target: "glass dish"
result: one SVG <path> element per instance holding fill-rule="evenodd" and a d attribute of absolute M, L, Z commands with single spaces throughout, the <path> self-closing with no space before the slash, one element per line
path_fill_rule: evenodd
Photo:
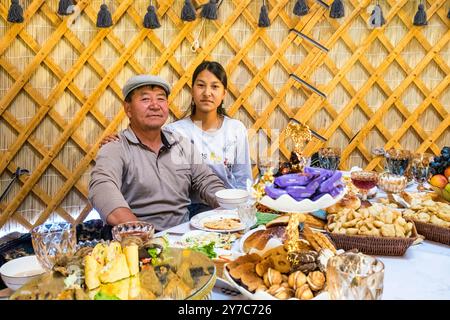
<path fill-rule="evenodd" d="M 76 245 L 77 241 L 76 236 L 76 229 L 72 224 L 64 222 L 58 223 L 51 223 L 38 226 L 32 229 L 31 233 L 32 245 L 37 258 L 43 267 L 50 271 L 58 260 L 74 254 L 76 250 Z"/>
<path fill-rule="evenodd" d="M 389 193 L 401 193 L 406 188 L 408 181 L 408 180 L 405 176 L 401 176 L 389 173 L 388 174 L 387 172 L 380 175 L 379 176 L 378 187 L 380 187 L 384 192 Z"/>
<path fill-rule="evenodd" d="M 144 242 L 153 237 L 155 230 L 154 225 L 150 223 L 142 221 L 134 221 L 130 222 L 127 222 L 117 225 L 112 228 L 112 238 L 119 242 L 128 237 L 138 237 Z"/>

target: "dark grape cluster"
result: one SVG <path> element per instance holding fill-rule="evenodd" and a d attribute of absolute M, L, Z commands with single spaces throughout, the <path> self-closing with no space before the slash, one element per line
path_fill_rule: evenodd
<path fill-rule="evenodd" d="M 438 174 L 443 174 L 446 168 L 450 166 L 450 146 L 446 146 L 442 148 L 440 156 L 435 157 L 433 162 L 430 164 L 432 175 Z"/>

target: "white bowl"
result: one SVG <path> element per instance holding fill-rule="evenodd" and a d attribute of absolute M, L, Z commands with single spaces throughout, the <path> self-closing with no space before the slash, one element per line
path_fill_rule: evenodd
<path fill-rule="evenodd" d="M 342 192 L 337 196 L 333 198 L 330 194 L 327 194 L 315 201 L 308 199 L 297 201 L 287 194 L 282 194 L 278 199 L 273 199 L 266 195 L 262 198 L 259 202 L 265 206 L 274 210 L 282 212 L 299 213 L 305 213 L 327 208 L 340 201 L 347 192 L 345 187 Z"/>
<path fill-rule="evenodd" d="M 219 191 L 215 193 L 216 198 L 221 207 L 225 209 L 235 209 L 241 204 L 243 204 L 247 202 L 249 198 L 249 194 L 247 190 L 239 189 L 225 189 Z"/>
<path fill-rule="evenodd" d="M 6 286 L 15 291 L 29 281 L 40 276 L 46 272 L 42 267 L 39 262 L 35 255 L 31 255 L 11 260 L 7 262 L 0 267 L 0 272 L 2 279 Z"/>

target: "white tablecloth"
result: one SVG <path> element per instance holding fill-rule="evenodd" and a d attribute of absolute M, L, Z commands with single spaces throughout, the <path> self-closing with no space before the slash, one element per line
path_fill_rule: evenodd
<path fill-rule="evenodd" d="M 400 257 L 377 256 L 385 264 L 384 288 L 383 299 L 394 300 L 450 299 L 450 247 L 438 243 L 427 241 L 422 242 L 424 243 L 412 246 L 408 249 L 404 256 Z M 216 300 L 247 299 L 241 295 L 228 295 L 230 291 L 226 290 L 226 284 L 218 280 L 213 291 L 212 298 Z M 176 241 L 182 234 L 191 230 L 195 230 L 189 223 L 185 223 L 169 229 L 157 235 L 168 234 L 170 240 Z"/>

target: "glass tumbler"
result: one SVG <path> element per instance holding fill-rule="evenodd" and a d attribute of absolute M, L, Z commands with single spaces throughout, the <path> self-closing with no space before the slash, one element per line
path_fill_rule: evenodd
<path fill-rule="evenodd" d="M 422 193 L 425 189 L 424 184 L 431 176 L 430 165 L 434 158 L 433 154 L 423 153 L 416 153 L 412 155 L 411 162 L 411 168 L 413 179 L 418 183 L 417 190 Z"/>
<path fill-rule="evenodd" d="M 71 256 L 75 253 L 77 241 L 76 236 L 76 229 L 72 224 L 64 222 L 56 223 L 43 224 L 32 229 L 31 234 L 33 248 L 36 256 L 41 265 L 47 270 L 51 270 L 57 261 L 58 262 L 62 257 Z"/>
<path fill-rule="evenodd" d="M 241 222 L 245 227 L 245 233 L 255 224 L 257 219 L 256 216 L 257 209 L 255 205 L 247 203 L 238 206 L 237 210 L 239 218 Z"/>
<path fill-rule="evenodd" d="M 375 258 L 361 253 L 344 253 L 330 258 L 327 265 L 327 271 L 328 291 L 332 300 L 380 300 L 383 292 L 384 270 L 384 264 Z"/>
<path fill-rule="evenodd" d="M 318 156 L 319 162 L 320 167 L 326 169 L 336 171 L 340 163 L 341 156 L 341 152 L 340 148 L 328 147 L 324 147 L 326 148 L 320 148 L 318 152 Z"/>

